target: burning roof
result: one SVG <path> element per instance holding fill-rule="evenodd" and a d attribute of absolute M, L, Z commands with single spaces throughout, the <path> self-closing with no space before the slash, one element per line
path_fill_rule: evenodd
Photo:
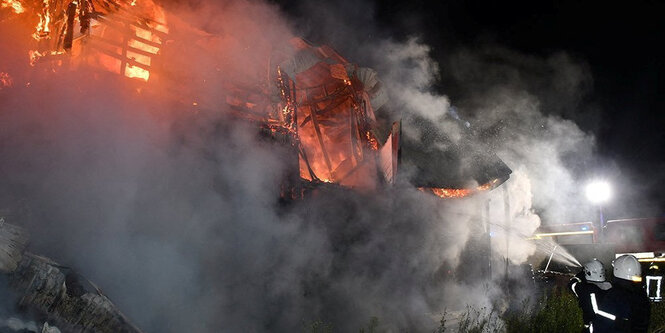
<path fill-rule="evenodd" d="M 460 140 L 453 141 L 446 134 L 435 128 L 431 123 L 422 120 L 415 123 L 423 130 L 419 139 L 407 136 L 403 136 L 401 143 L 401 153 L 400 158 L 404 177 L 413 185 L 424 190 L 430 190 L 436 195 L 442 197 L 462 197 L 479 191 L 490 190 L 498 186 L 509 178 L 512 171 L 500 158 L 477 142 L 470 133 L 463 132 Z"/>

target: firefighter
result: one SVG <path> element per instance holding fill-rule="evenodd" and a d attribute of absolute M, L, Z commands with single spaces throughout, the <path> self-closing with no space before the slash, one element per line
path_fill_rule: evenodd
<path fill-rule="evenodd" d="M 593 322 L 597 332 L 642 332 L 646 333 L 648 329 L 650 316 L 650 303 L 642 283 L 641 268 L 639 261 L 633 255 L 622 255 L 613 261 L 613 287 L 608 291 L 603 299 L 599 299 L 592 304 L 597 320 Z"/>
<path fill-rule="evenodd" d="M 646 275 L 646 288 L 647 294 L 652 302 L 662 302 L 662 284 L 663 276 L 658 265 L 652 262 Z"/>
<path fill-rule="evenodd" d="M 593 307 L 593 298 L 598 299 L 602 299 L 607 291 L 613 286 L 610 283 L 605 281 L 605 273 L 604 264 L 595 258 L 584 265 L 582 270 L 575 276 L 570 281 L 568 285 L 578 299 L 578 303 L 583 313 L 584 328 L 583 332 L 593 332 L 593 324 L 595 320 L 596 314 Z"/>

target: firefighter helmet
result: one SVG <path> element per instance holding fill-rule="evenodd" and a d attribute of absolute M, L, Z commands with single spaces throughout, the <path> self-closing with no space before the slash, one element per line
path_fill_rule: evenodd
<path fill-rule="evenodd" d="M 613 267 L 614 265 L 613 273 L 615 277 L 635 282 L 642 282 L 641 271 L 641 267 L 639 262 L 634 256 L 630 255 L 622 255 L 613 261 Z"/>
<path fill-rule="evenodd" d="M 587 281 L 598 282 L 605 282 L 605 274 L 604 265 L 598 260 L 594 258 L 593 260 L 584 264 L 584 271 L 585 277 Z"/>

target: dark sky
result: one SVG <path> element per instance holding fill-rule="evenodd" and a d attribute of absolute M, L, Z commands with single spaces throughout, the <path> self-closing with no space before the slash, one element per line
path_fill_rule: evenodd
<path fill-rule="evenodd" d="M 665 10 L 665 2 L 647 1 L 631 2 L 630 6 L 622 5 L 597 4 L 585 1 L 527 1 L 505 2 L 461 1 L 456 2 L 438 1 L 415 1 L 400 3 L 376 1 L 377 16 L 380 22 L 396 24 L 401 28 L 396 30 L 406 34 L 422 34 L 428 44 L 434 46 L 434 57 L 440 56 L 447 49 L 490 41 L 528 54 L 545 55 L 558 51 L 564 51 L 588 62 L 594 79 L 593 98 L 601 105 L 602 119 L 600 126 L 587 122 L 599 120 L 575 119 L 575 115 L 568 115 L 584 129 L 595 131 L 600 143 L 600 152 L 609 156 L 658 164 L 663 168 L 663 135 L 665 117 L 662 111 L 665 104 L 661 96 L 663 88 L 658 79 L 665 71 L 665 55 L 662 45 L 665 40 L 665 21 L 661 18 Z"/>
<path fill-rule="evenodd" d="M 660 79 L 665 73 L 665 53 L 662 49 L 665 41 L 665 1 L 635 1 L 619 4 L 584 1 L 416 1 L 375 1 L 371 4 L 354 1 L 334 1 L 341 12 L 361 19 L 368 14 L 378 28 L 368 34 L 367 39 L 378 33 L 398 39 L 417 36 L 432 47 L 432 57 L 438 61 L 457 48 L 471 48 L 487 44 L 498 45 L 524 54 L 544 57 L 562 51 L 589 66 L 594 85 L 585 102 L 594 106 L 592 113 L 577 110 L 557 111 L 562 117 L 575 121 L 581 129 L 596 136 L 599 156 L 615 164 L 626 175 L 648 187 L 646 197 L 663 207 L 665 201 L 665 147 L 665 114 L 664 89 Z M 303 20 L 304 12 L 317 6 L 301 6 L 298 1 L 277 1 L 287 13 Z M 455 104 L 456 88 L 448 85 L 444 76 L 437 86 L 441 93 L 448 95 Z M 316 31 L 316 19 L 305 23 L 310 31 Z M 325 43 L 325 37 L 314 34 L 314 42 Z M 356 9 L 370 14 L 352 13 Z"/>

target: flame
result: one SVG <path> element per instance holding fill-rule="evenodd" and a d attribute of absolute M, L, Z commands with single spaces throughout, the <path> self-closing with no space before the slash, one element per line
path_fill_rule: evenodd
<path fill-rule="evenodd" d="M 438 188 L 431 188 L 419 187 L 418 190 L 425 192 L 430 192 L 437 196 L 441 198 L 460 198 L 465 197 L 478 192 L 485 191 L 492 189 L 499 181 L 499 179 L 495 179 L 487 183 L 474 188 L 466 189 L 460 189 Z"/>
<path fill-rule="evenodd" d="M 115 2 L 113 6 L 100 4 L 100 0 L 75 0 L 71 1 L 49 0 L 35 0 L 31 2 L 20 0 L 0 0 L 1 8 L 10 8 L 16 13 L 31 11 L 36 24 L 31 37 L 39 42 L 28 52 L 29 64 L 34 67 L 40 60 L 50 60 L 50 65 L 59 66 L 66 62 L 77 66 L 83 64 L 97 66 L 127 77 L 147 81 L 154 61 L 153 57 L 159 53 L 162 47 L 164 36 L 169 32 L 165 11 L 151 0 L 128 0 L 121 2 Z M 50 57 L 67 53 L 71 58 L 57 57 Z"/>
<path fill-rule="evenodd" d="M 454 189 L 436 188 L 432 188 L 431 190 L 433 194 L 434 194 L 439 197 L 444 198 L 459 198 L 467 196 L 472 193 L 472 190 L 468 189 Z M 423 190 L 425 189 L 421 188 L 419 189 Z"/>
<path fill-rule="evenodd" d="M 48 37 L 50 33 L 50 28 L 49 26 L 51 21 L 50 6 L 49 0 L 42 0 L 42 11 L 38 15 L 40 20 L 36 27 L 36 31 L 32 36 L 37 40 Z"/>
<path fill-rule="evenodd" d="M 147 43 L 152 42 L 160 45 L 162 42 L 160 37 L 152 31 L 138 26 L 131 26 L 136 38 L 132 38 L 128 42 L 129 47 L 142 51 L 144 53 L 135 52 L 128 50 L 127 57 L 139 64 L 146 66 L 148 69 L 151 65 L 153 55 L 157 55 L 161 48 Z M 166 25 L 166 16 L 164 10 L 160 7 L 154 6 L 152 13 L 153 19 L 152 24 L 148 24 L 150 28 L 163 33 L 168 33 L 168 28 Z M 150 75 L 150 70 L 140 66 L 133 65 L 129 62 L 125 65 L 124 72 L 125 76 L 131 78 L 137 78 L 147 82 Z M 130 5 L 135 6 L 135 1 Z"/>
<path fill-rule="evenodd" d="M 12 9 L 16 14 L 20 14 L 24 12 L 25 12 L 25 10 L 23 6 L 20 1 L 14 0 L 2 0 L 0 7 L 5 8 L 12 8 Z"/>
<path fill-rule="evenodd" d="M 300 162 L 300 178 L 307 180 L 329 182 L 351 187 L 370 188 L 376 186 L 375 180 L 376 172 L 375 156 L 380 146 L 370 129 L 373 118 L 373 111 L 354 87 L 341 80 L 333 80 L 328 77 L 318 77 L 317 82 L 308 78 L 296 81 L 296 85 L 299 89 L 296 95 L 300 96 L 297 111 L 297 133 L 302 150 Z M 313 70 L 311 75 L 315 76 L 318 72 Z"/>
<path fill-rule="evenodd" d="M 147 81 L 150 75 L 149 71 L 143 68 L 135 66 L 127 62 L 125 70 L 125 76 L 132 78 L 138 78 Z M 146 44 L 136 39 L 130 39 L 127 46 L 152 54 L 157 54 L 159 48 Z M 147 66 L 151 66 L 151 56 L 131 51 L 127 51 L 127 57 L 139 63 Z M 134 27 L 136 37 L 146 40 L 153 41 L 154 37 L 151 31 L 138 27 Z"/>

